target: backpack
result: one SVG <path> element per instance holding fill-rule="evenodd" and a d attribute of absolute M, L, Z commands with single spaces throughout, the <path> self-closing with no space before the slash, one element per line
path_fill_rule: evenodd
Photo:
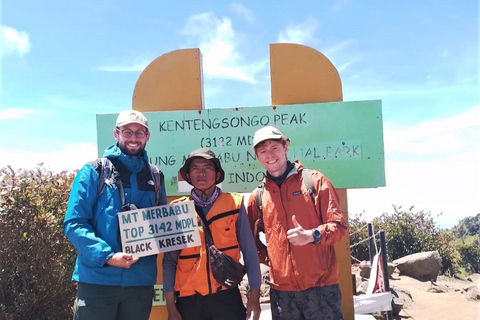
<path fill-rule="evenodd" d="M 118 176 L 119 178 L 119 174 L 111 160 L 105 157 L 102 157 L 90 163 L 95 166 L 93 163 L 97 162 L 96 170 L 99 175 L 99 183 L 97 195 L 97 199 L 104 191 L 106 185 L 109 184 L 113 177 Z M 155 204 L 156 206 L 160 205 L 160 193 L 161 185 L 164 181 L 164 177 L 163 172 L 153 164 L 149 163 L 149 167 L 151 175 L 153 179 L 155 190 Z M 116 183 L 120 191 L 120 195 L 122 203 L 122 208 L 124 205 L 124 199 L 123 186 L 122 182 L 120 178 L 116 179 Z"/>
<path fill-rule="evenodd" d="M 254 229 L 254 237 L 257 238 L 261 228 L 263 230 L 263 220 L 262 199 L 265 187 L 263 182 L 257 187 L 256 194 L 256 199 L 257 207 L 259 212 L 257 221 L 255 222 Z M 306 193 L 310 195 L 313 203 L 315 205 L 314 195 L 316 191 L 312 181 L 311 170 L 305 167 L 302 171 L 302 176 L 303 182 L 306 188 Z"/>

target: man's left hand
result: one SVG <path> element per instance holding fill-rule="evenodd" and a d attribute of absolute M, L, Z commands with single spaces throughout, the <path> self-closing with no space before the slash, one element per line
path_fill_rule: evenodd
<path fill-rule="evenodd" d="M 260 316 L 261 309 L 260 306 L 260 291 L 258 290 L 251 290 L 247 296 L 247 310 L 246 319 L 259 320 Z"/>

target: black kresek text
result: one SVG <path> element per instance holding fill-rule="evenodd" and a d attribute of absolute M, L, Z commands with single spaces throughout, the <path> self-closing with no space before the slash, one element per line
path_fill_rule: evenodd
<path fill-rule="evenodd" d="M 151 243 L 149 242 L 147 243 L 142 243 L 134 245 L 129 245 L 125 246 L 124 251 L 127 253 L 132 254 L 140 252 L 152 251 Z"/>
<path fill-rule="evenodd" d="M 189 234 L 190 235 L 184 235 L 163 239 L 158 240 L 159 249 L 160 248 L 166 248 L 183 244 L 186 244 L 194 242 L 193 235 Z"/>

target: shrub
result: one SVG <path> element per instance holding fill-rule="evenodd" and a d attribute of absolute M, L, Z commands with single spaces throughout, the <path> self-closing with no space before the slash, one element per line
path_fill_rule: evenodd
<path fill-rule="evenodd" d="M 74 175 L 63 172 L 56 174 L 46 170 L 40 166 L 36 170 L 15 172 L 9 167 L 0 170 L 0 320 L 27 319 L 67 319 L 72 317 L 72 310 L 75 294 L 75 288 L 70 280 L 76 254 L 73 248 L 63 234 L 62 225 L 71 185 Z"/>
<path fill-rule="evenodd" d="M 480 273 L 480 240 L 478 236 L 468 236 L 459 240 L 459 244 L 458 249 L 462 262 L 461 266 L 464 268 L 467 273 Z"/>
<path fill-rule="evenodd" d="M 393 206 L 394 213 L 384 213 L 379 217 L 375 218 L 372 222 L 375 234 L 384 229 L 385 234 L 386 246 L 388 260 L 391 261 L 414 253 L 437 250 L 442 258 L 442 273 L 447 272 L 454 275 L 458 270 L 458 254 L 456 250 L 454 238 L 453 234 L 449 231 L 443 230 L 439 230 L 430 212 L 421 211 L 413 212 L 413 206 L 407 210 L 403 210 L 401 206 Z M 368 231 L 364 227 L 366 223 L 361 219 L 361 215 L 356 215 L 350 222 L 350 226 L 351 234 L 350 238 L 351 244 L 359 244 L 351 248 L 351 255 L 360 260 L 369 260 L 368 251 L 368 241 L 360 242 L 368 237 Z M 378 250 L 380 249 L 379 238 L 377 235 L 374 240 Z"/>
<path fill-rule="evenodd" d="M 480 213 L 475 216 L 467 217 L 461 220 L 452 230 L 456 237 L 458 238 L 462 238 L 475 235 L 480 236 Z"/>
<path fill-rule="evenodd" d="M 349 218 L 350 236 L 350 243 L 351 247 L 350 251 L 352 263 L 357 263 L 360 261 L 369 261 L 369 242 L 365 240 L 368 238 L 368 231 L 367 224 L 363 218 L 363 214 L 356 214 L 351 218 Z"/>

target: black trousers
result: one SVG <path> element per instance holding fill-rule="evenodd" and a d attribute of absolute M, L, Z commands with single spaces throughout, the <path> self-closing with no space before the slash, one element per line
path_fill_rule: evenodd
<path fill-rule="evenodd" d="M 197 294 L 190 296 L 177 298 L 177 308 L 182 317 L 182 320 L 246 320 L 246 309 L 243 304 L 239 290 L 235 288 L 204 296 Z"/>
<path fill-rule="evenodd" d="M 338 284 L 322 287 L 314 287 L 301 291 L 280 291 L 270 288 L 270 297 L 272 316 L 272 320 L 344 320 L 341 304 L 341 293 Z"/>
<path fill-rule="evenodd" d="M 74 320 L 148 320 L 151 310 L 154 294 L 154 286 L 146 286 L 126 287 L 98 285 L 79 283 L 78 288 L 77 298 L 75 306 Z"/>

